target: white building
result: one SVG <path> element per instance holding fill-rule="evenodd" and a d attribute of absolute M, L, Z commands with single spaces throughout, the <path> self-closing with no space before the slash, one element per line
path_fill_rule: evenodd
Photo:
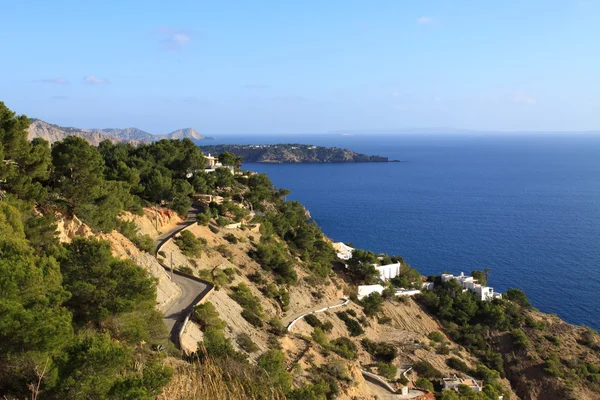
<path fill-rule="evenodd" d="M 447 282 L 451 280 L 456 280 L 464 290 L 468 290 L 473 293 L 477 294 L 478 298 L 483 301 L 487 301 L 491 300 L 495 298 L 502 298 L 502 294 L 494 291 L 492 287 L 484 286 L 478 283 L 476 279 L 471 276 L 465 276 L 463 272 L 459 276 L 455 276 L 451 274 L 442 274 L 441 276 L 442 282 Z"/>
<path fill-rule="evenodd" d="M 377 292 L 377 293 L 381 294 L 385 288 L 384 286 L 377 284 L 375 285 L 366 285 L 358 286 L 358 290 L 357 299 L 361 300 L 366 297 L 373 293 Z M 415 289 L 408 289 L 400 288 L 395 290 L 395 296 L 413 296 L 421 293 L 421 290 Z"/>
<path fill-rule="evenodd" d="M 434 288 L 434 282 L 423 282 L 422 285 L 422 290 L 433 290 Z"/>
<path fill-rule="evenodd" d="M 223 165 L 218 159 L 218 157 L 211 156 L 210 152 L 208 155 L 205 155 L 206 160 L 207 158 L 207 163 L 205 168 L 205 172 L 213 172 L 218 168 L 224 168 L 228 169 L 231 173 L 234 173 L 234 167 L 232 166 Z"/>
<path fill-rule="evenodd" d="M 482 385 L 481 385 L 474 379 L 469 378 L 467 379 L 460 378 L 455 375 L 450 378 L 444 378 L 443 381 L 444 389 L 454 390 L 458 391 L 458 385 L 465 385 L 475 392 L 481 392 L 483 389 Z"/>
<path fill-rule="evenodd" d="M 358 286 L 358 292 L 357 297 L 360 301 L 361 299 L 368 296 L 371 294 L 376 292 L 381 294 L 385 288 L 381 285 L 376 284 L 378 285 L 366 285 Z"/>
<path fill-rule="evenodd" d="M 348 246 L 342 242 L 332 243 L 334 249 L 337 253 L 337 257 L 342 260 L 346 260 L 346 261 L 352 258 L 352 254 L 355 249 L 351 247 Z"/>
<path fill-rule="evenodd" d="M 380 279 L 384 281 L 391 279 L 399 275 L 400 275 L 400 273 L 401 263 L 399 262 L 397 263 L 391 264 L 379 266 L 380 265 L 374 264 L 374 265 L 376 269 L 379 273 L 380 275 Z"/>

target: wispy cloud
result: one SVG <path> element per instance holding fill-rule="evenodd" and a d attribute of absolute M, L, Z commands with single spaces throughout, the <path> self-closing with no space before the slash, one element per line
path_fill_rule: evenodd
<path fill-rule="evenodd" d="M 395 91 L 391 93 L 391 96 L 394 97 L 399 97 L 400 95 L 401 94 L 397 91 Z"/>
<path fill-rule="evenodd" d="M 69 98 L 67 96 L 63 96 L 57 95 L 59 96 L 52 96 L 51 98 L 54 100 L 65 100 Z"/>
<path fill-rule="evenodd" d="M 69 81 L 67 79 L 58 77 L 60 78 L 50 78 L 35 80 L 31 82 L 42 83 L 47 83 L 64 85 L 69 84 Z"/>
<path fill-rule="evenodd" d="M 534 96 L 526 93 L 522 91 L 520 91 L 513 95 L 512 100 L 512 101 L 516 103 L 527 104 L 536 104 L 538 99 Z"/>
<path fill-rule="evenodd" d="M 420 24 L 432 24 L 436 22 L 435 18 L 424 16 L 417 18 L 417 23 Z"/>
<path fill-rule="evenodd" d="M 160 41 L 161 45 L 165 50 L 172 51 L 180 50 L 184 47 L 191 42 L 192 32 L 185 30 L 180 30 L 168 27 L 162 27 L 155 30 L 155 33 L 165 36 L 163 37 L 165 38 Z"/>
<path fill-rule="evenodd" d="M 265 84 L 257 83 L 250 83 L 252 84 L 247 84 L 243 85 L 244 88 L 253 89 L 265 89 L 270 88 L 270 86 Z"/>
<path fill-rule="evenodd" d="M 438 103 L 441 102 L 442 102 L 442 98 L 439 96 L 435 96 L 434 98 L 434 102 Z"/>
<path fill-rule="evenodd" d="M 110 82 L 108 79 L 104 78 L 100 78 L 93 75 L 87 75 L 89 76 L 85 76 L 83 80 L 85 84 L 109 84 Z"/>

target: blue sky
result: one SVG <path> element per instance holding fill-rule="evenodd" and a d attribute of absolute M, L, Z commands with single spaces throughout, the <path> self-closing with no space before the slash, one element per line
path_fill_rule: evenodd
<path fill-rule="evenodd" d="M 348 129 L 388 129 L 422 127 L 446 127 L 491 130 L 600 130 L 600 0 L 428 1 L 424 0 L 182 1 L 106 1 L 98 2 L 29 0 L 3 3 L 0 30 L 0 100 L 13 110 L 57 124 L 81 127 L 137 127 L 157 134 L 191 126 L 204 133 L 314 133 Z"/>

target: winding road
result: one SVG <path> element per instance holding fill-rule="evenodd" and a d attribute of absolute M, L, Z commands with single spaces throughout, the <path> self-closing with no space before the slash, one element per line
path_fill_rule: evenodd
<path fill-rule="evenodd" d="M 177 271 L 173 271 L 172 276 L 172 281 L 181 288 L 181 295 L 173 301 L 165 311 L 163 320 L 170 332 L 171 341 L 179 346 L 179 333 L 188 314 L 194 306 L 211 290 L 211 286 L 199 280 L 190 277 Z M 182 230 L 195 223 L 197 214 L 201 211 L 196 207 L 192 207 L 188 212 L 186 220 L 180 223 L 174 228 L 162 234 L 155 239 L 156 248 L 155 252 L 156 256 L 162 247 L 162 246 Z M 165 265 L 161 265 L 170 273 L 169 268 Z"/>

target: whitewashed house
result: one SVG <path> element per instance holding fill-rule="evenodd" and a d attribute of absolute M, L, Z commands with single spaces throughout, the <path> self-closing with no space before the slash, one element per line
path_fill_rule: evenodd
<path fill-rule="evenodd" d="M 332 244 L 332 245 L 334 249 L 337 253 L 337 257 L 342 260 L 346 261 L 352 258 L 352 254 L 355 249 L 349 246 L 348 246 L 342 242 L 337 242 Z"/>
<path fill-rule="evenodd" d="M 358 286 L 358 292 L 357 297 L 360 301 L 361 300 L 365 297 L 369 296 L 371 294 L 376 292 L 381 294 L 385 288 L 381 285 L 375 284 L 377 285 L 366 285 Z"/>
<path fill-rule="evenodd" d="M 502 298 L 502 294 L 494 291 L 492 287 L 484 286 L 478 283 L 476 279 L 471 276 L 466 276 L 462 271 L 459 276 L 455 276 L 451 274 L 442 274 L 441 276 L 442 282 L 447 282 L 451 280 L 456 280 L 464 290 L 468 290 L 471 292 L 476 294 L 480 300 L 485 301 L 489 301 L 495 298 Z"/>
<path fill-rule="evenodd" d="M 376 264 L 374 264 L 374 265 L 376 269 L 379 273 L 380 275 L 380 279 L 384 281 L 388 280 L 400 275 L 401 262 L 400 264 L 400 262 L 392 264 L 384 265 L 381 266 Z"/>

